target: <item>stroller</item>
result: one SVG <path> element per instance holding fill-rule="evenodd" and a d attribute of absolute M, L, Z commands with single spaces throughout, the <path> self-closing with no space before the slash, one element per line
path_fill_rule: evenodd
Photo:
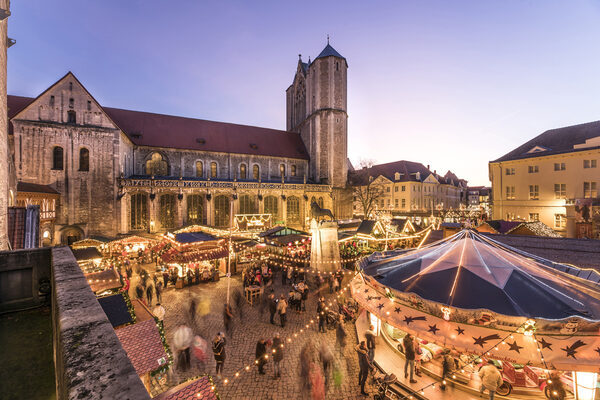
<path fill-rule="evenodd" d="M 380 374 L 376 373 L 373 378 L 373 383 L 377 386 L 377 391 L 374 395 L 374 400 L 395 400 L 401 397 L 396 393 L 390 389 L 390 386 L 398 381 L 394 374 L 386 375 L 388 374 Z"/>
<path fill-rule="evenodd" d="M 331 330 L 336 328 L 338 323 L 339 323 L 339 314 L 332 310 L 326 310 L 325 313 L 326 324 L 328 329 Z"/>
<path fill-rule="evenodd" d="M 346 304 L 340 304 L 338 308 L 339 308 L 339 314 L 343 315 L 344 319 L 346 322 L 355 320 L 357 315 L 353 309 Z"/>

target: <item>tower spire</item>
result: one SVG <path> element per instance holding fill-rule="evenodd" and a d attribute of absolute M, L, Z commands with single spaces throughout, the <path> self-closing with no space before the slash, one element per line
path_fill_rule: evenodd
<path fill-rule="evenodd" d="M 329 38 L 330 40 L 329 34 L 327 34 L 327 43 L 329 46 Z"/>

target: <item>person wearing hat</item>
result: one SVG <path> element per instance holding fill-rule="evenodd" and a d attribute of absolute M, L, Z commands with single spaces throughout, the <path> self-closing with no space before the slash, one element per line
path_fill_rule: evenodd
<path fill-rule="evenodd" d="M 500 373 L 492 360 L 488 360 L 487 364 L 480 369 L 479 374 L 481 381 L 482 385 L 480 391 L 482 395 L 486 388 L 489 392 L 489 400 L 493 400 L 497 388 L 503 384 L 502 374 Z"/>
<path fill-rule="evenodd" d="M 403 340 L 403 344 L 405 356 L 406 357 L 404 370 L 405 380 L 409 375 L 409 369 L 410 371 L 410 383 L 414 383 L 418 382 L 414 378 L 414 371 L 415 351 L 415 347 L 414 340 L 411 334 L 407 333 Z"/>
<path fill-rule="evenodd" d="M 226 342 L 224 332 L 219 332 L 213 340 L 212 347 L 213 352 L 216 363 L 216 373 L 219 378 L 222 372 L 225 359 L 225 346 Z"/>

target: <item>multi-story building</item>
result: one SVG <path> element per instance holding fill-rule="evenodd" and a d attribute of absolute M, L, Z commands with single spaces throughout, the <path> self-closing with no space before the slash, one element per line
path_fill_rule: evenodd
<path fill-rule="evenodd" d="M 540 221 L 568 237 L 584 236 L 596 238 L 599 232 L 598 189 L 600 182 L 600 170 L 598 166 L 600 159 L 600 121 L 583 124 L 550 130 L 545 132 L 494 161 L 489 162 L 489 175 L 492 183 L 493 199 L 493 219 Z"/>
<path fill-rule="evenodd" d="M 378 165 L 349 172 L 349 181 L 353 186 L 364 187 L 371 185 L 376 188 L 373 192 L 371 212 L 384 210 L 389 211 L 394 215 L 413 217 L 427 217 L 433 214 L 437 216 L 446 211 L 459 209 L 466 196 L 466 181 L 459 178 L 449 170 L 443 177 L 420 163 L 405 160 Z M 364 202 L 359 193 L 355 193 L 353 204 L 354 216 L 364 216 Z"/>
<path fill-rule="evenodd" d="M 105 107 L 101 105 L 70 71 L 36 98 L 8 96 L 8 103 L 16 176 L 22 182 L 49 186 L 59 194 L 53 230 L 41 233 L 53 243 L 66 243 L 91 235 L 113 236 L 137 231 L 160 232 L 195 223 L 227 228 L 232 214 L 271 214 L 274 221 L 301 228 L 306 226 L 311 201 L 333 210 L 336 217 L 344 218 L 343 207 L 337 207 L 346 184 L 347 168 L 346 60 L 328 44 L 316 59 L 306 64 L 299 60 L 293 83 L 287 91 L 288 132 L 278 130 Z"/>
<path fill-rule="evenodd" d="M 467 187 L 467 201 L 466 205 L 469 211 L 476 213 L 478 213 L 481 218 L 486 219 L 491 216 L 490 210 L 491 200 L 491 187 L 479 186 L 472 187 Z"/>

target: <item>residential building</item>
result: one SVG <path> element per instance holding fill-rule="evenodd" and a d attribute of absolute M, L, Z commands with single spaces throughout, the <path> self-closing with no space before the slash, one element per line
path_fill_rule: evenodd
<path fill-rule="evenodd" d="M 489 175 L 492 183 L 493 211 L 493 219 L 529 221 L 540 221 L 567 237 L 597 237 L 600 233 L 600 206 L 598 196 L 598 187 L 600 183 L 600 171 L 598 164 L 600 157 L 600 121 L 549 130 L 534 138 L 503 156 L 489 163 Z"/>

